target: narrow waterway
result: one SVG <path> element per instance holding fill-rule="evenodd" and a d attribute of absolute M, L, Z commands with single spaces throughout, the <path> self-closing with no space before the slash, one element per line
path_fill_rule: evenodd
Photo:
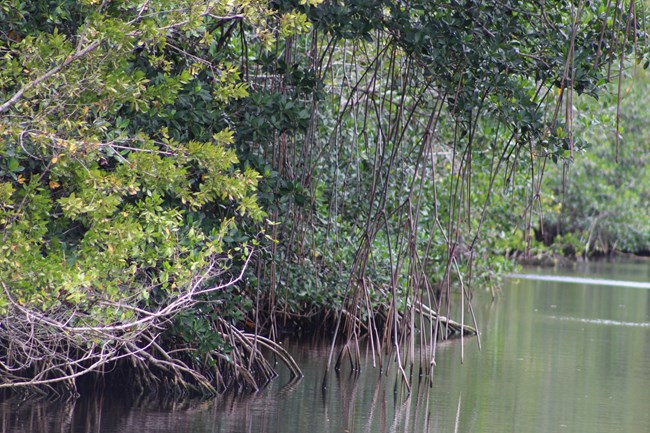
<path fill-rule="evenodd" d="M 481 351 L 475 338 L 464 339 L 464 361 L 461 366 L 460 339 L 439 345 L 435 373 L 430 385 L 413 378 L 413 389 L 409 397 L 395 375 L 373 368 L 370 354 L 360 372 L 354 372 L 347 366 L 337 375 L 323 379 L 329 346 L 315 342 L 285 343 L 302 368 L 306 377 L 296 382 L 289 382 L 286 371 L 259 393 L 241 398 L 228 398 L 199 402 L 133 401 L 121 396 L 80 399 L 75 402 L 6 400 L 0 403 L 0 432 L 198 433 L 277 432 L 289 433 L 352 432 L 520 432 L 630 433 L 650 431 L 650 291 L 642 285 L 650 282 L 650 262 L 635 263 L 594 263 L 577 265 L 571 270 L 527 269 L 507 281 L 494 304 L 489 301 L 489 294 L 476 293 L 474 304 L 481 331 Z"/>

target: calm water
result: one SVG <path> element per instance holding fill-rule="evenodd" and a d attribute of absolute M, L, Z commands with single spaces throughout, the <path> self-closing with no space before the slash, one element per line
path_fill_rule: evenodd
<path fill-rule="evenodd" d="M 514 279 L 507 282 L 495 303 L 476 298 L 475 307 L 480 324 L 482 349 L 478 350 L 475 337 L 464 340 L 464 364 L 460 364 L 460 340 L 439 345 L 435 374 L 430 386 L 415 384 L 408 399 L 392 374 L 382 374 L 372 367 L 371 356 L 360 372 L 354 373 L 347 367 L 338 375 L 329 377 L 323 390 L 323 374 L 329 347 L 314 343 L 286 344 L 302 367 L 305 377 L 296 383 L 288 383 L 285 371 L 265 390 L 253 396 L 197 402 L 130 401 L 121 395 L 79 400 L 73 403 L 11 400 L 0 403 L 0 432 L 99 432 L 103 433 L 228 432 L 284 432 L 510 432 L 641 433 L 650 431 L 650 289 L 586 283 Z M 650 262 L 640 263 L 598 263 L 576 266 L 573 270 L 526 269 L 525 273 L 642 282 L 650 282 Z"/>

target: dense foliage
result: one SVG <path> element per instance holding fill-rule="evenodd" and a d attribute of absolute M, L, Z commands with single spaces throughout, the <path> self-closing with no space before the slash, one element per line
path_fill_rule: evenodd
<path fill-rule="evenodd" d="M 574 134 L 574 93 L 594 95 L 618 74 L 628 55 L 644 56 L 636 47 L 644 38 L 639 2 L 518 2 L 353 0 L 349 1 L 71 0 L 36 1 L 0 0 L 0 90 L 0 285 L 1 387 L 40 386 L 75 388 L 78 377 L 111 369 L 141 387 L 215 392 L 236 383 L 253 389 L 274 374 L 259 349 L 270 349 L 298 371 L 274 339 L 282 331 L 325 321 L 351 341 L 365 333 L 378 353 L 393 351 L 401 367 L 414 352 L 416 336 L 429 345 L 433 369 L 436 339 L 467 329 L 443 316 L 471 314 L 471 286 L 494 287 L 496 276 L 510 264 L 494 253 L 528 248 L 533 238 L 532 212 L 540 207 L 541 174 L 547 162 L 572 158 L 584 145 Z M 510 214 L 518 209 L 526 216 L 523 226 Z M 449 301 L 460 292 L 458 309 Z"/>
<path fill-rule="evenodd" d="M 0 21 L 10 24 L 1 32 L 0 111 L 0 154 L 0 225 L 2 232 L 0 263 L 0 299 L 3 379 L 1 387 L 17 384 L 75 387 L 75 378 L 91 371 L 99 371 L 126 357 L 143 373 L 134 375 L 143 383 L 162 376 L 177 386 L 197 384 L 208 391 L 228 385 L 228 365 L 239 365 L 227 356 L 233 347 L 250 345 L 247 335 L 232 336 L 230 317 L 240 314 L 239 295 L 230 291 L 242 264 L 249 259 L 255 239 L 229 241 L 229 233 L 239 227 L 260 222 L 265 215 L 255 196 L 259 174 L 250 168 L 238 167 L 238 158 L 232 147 L 234 131 L 213 123 L 230 101 L 248 96 L 239 68 L 221 51 L 233 27 L 251 21 L 262 32 L 265 20 L 280 20 L 260 2 L 243 5 L 189 1 L 142 1 L 101 2 L 91 1 L 28 2 L 4 1 L 0 10 Z M 213 302 L 199 308 L 211 322 L 210 329 L 193 319 L 198 300 Z M 250 372 L 233 374 L 256 387 L 254 364 Z M 253 353 L 249 359 L 259 358 L 262 377 L 270 375 L 264 360 Z M 208 373 L 219 364 L 213 379 L 199 372 L 198 366 Z"/>
<path fill-rule="evenodd" d="M 623 127 L 620 132 L 621 139 L 618 150 L 615 145 L 616 137 L 617 106 L 613 103 L 616 93 L 605 94 L 599 101 L 581 99 L 576 108 L 581 114 L 577 130 L 592 146 L 570 163 L 549 166 L 543 189 L 545 202 L 543 218 L 537 228 L 538 239 L 551 247 L 551 251 L 570 256 L 580 256 L 607 255 L 618 252 L 646 254 L 650 251 L 650 216 L 647 211 L 650 207 L 650 143 L 646 126 L 647 120 L 645 109 L 649 102 L 649 77 L 641 65 L 635 65 L 624 82 L 624 94 L 620 106 L 619 120 Z M 546 250 L 540 245 L 539 251 Z"/>

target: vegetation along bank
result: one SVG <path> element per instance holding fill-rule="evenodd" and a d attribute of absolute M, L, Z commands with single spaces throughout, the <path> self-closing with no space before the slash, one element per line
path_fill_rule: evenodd
<path fill-rule="evenodd" d="M 264 353 L 273 352 L 298 376 L 301 370 L 277 342 L 283 333 L 312 332 L 317 324 L 331 324 L 323 331 L 344 342 L 353 363 L 357 338 L 366 338 L 384 363 L 395 359 L 407 383 L 416 345 L 428 345 L 427 358 L 433 370 L 436 341 L 473 330 L 472 290 L 493 290 L 512 265 L 507 254 L 545 248 L 577 254 L 600 250 L 648 251 L 648 218 L 632 210 L 648 203 L 648 141 L 640 127 L 643 107 L 623 105 L 631 75 L 648 66 L 644 1 L 604 2 L 439 0 L 275 0 L 64 0 L 38 1 L 0 0 L 0 389 L 77 394 L 83 384 L 130 383 L 136 391 L 213 394 L 227 389 L 256 390 L 275 374 Z M 594 100 L 610 109 L 600 118 Z"/>

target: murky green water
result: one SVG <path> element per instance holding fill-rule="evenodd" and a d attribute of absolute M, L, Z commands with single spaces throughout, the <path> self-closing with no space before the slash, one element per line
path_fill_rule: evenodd
<path fill-rule="evenodd" d="M 474 306 L 480 323 L 482 349 L 478 350 L 475 337 L 464 341 L 464 363 L 460 365 L 460 340 L 439 345 L 436 370 L 431 386 L 417 386 L 416 379 L 410 397 L 406 399 L 392 374 L 384 375 L 372 367 L 371 356 L 360 372 L 351 372 L 347 365 L 340 374 L 330 376 L 323 390 L 323 373 L 330 347 L 314 343 L 286 344 L 303 369 L 305 377 L 296 383 L 287 383 L 286 371 L 266 389 L 256 395 L 203 402 L 176 403 L 155 401 L 137 402 L 118 396 L 79 400 L 73 403 L 11 400 L 0 403 L 0 432 L 99 432 L 103 433 L 228 432 L 308 432 L 511 432 L 640 433 L 650 431 L 650 289 L 596 284 L 523 279 L 508 281 L 495 303 L 476 298 Z M 525 273 L 643 282 L 650 282 L 650 262 L 640 263 L 597 263 L 576 266 L 573 270 L 526 269 Z"/>

